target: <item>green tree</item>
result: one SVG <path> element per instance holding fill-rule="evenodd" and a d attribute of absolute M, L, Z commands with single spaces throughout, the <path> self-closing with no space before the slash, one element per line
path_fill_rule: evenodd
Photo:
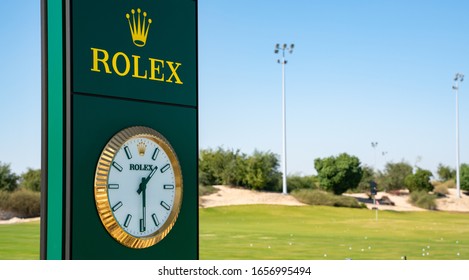
<path fill-rule="evenodd" d="M 456 170 L 444 165 L 440 163 L 437 168 L 437 172 L 438 176 L 441 181 L 447 181 L 453 179 L 455 179 L 456 175 Z"/>
<path fill-rule="evenodd" d="M 214 153 L 213 151 L 209 149 L 210 150 L 201 150 L 199 154 L 199 184 L 206 186 L 212 185 L 216 185 L 217 184 L 216 180 L 217 180 L 213 164 L 214 164 Z"/>
<path fill-rule="evenodd" d="M 370 182 L 372 181 L 376 181 L 375 174 L 375 172 L 373 168 L 365 165 L 366 166 L 362 166 L 362 169 L 363 173 L 362 178 L 359 183 L 357 187 L 357 188 L 354 189 L 354 191 L 361 192 L 370 192 Z"/>
<path fill-rule="evenodd" d="M 332 156 L 324 159 L 318 158 L 313 162 L 318 175 L 320 186 L 329 191 L 332 191 L 334 194 L 339 195 L 350 189 L 356 188 L 361 180 L 363 173 L 359 159 L 356 157 L 343 153 L 336 157 Z"/>
<path fill-rule="evenodd" d="M 223 180 L 227 184 L 237 186 L 242 186 L 246 184 L 246 172 L 247 158 L 246 154 L 242 153 L 238 150 L 234 151 L 230 151 L 232 152 L 228 154 L 228 163 L 224 171 L 222 176 Z"/>
<path fill-rule="evenodd" d="M 465 163 L 462 163 L 460 167 L 460 187 L 462 190 L 469 191 L 469 165 Z"/>
<path fill-rule="evenodd" d="M 429 192 L 433 190 L 433 186 L 430 182 L 430 177 L 434 176 L 433 175 L 429 170 L 426 170 L 418 168 L 415 174 L 411 174 L 406 177 L 405 180 L 405 184 L 409 190 L 411 192 L 422 191 Z"/>
<path fill-rule="evenodd" d="M 18 181 L 19 177 L 14 173 L 12 172 L 10 168 L 10 164 L 2 164 L 0 161 L 0 190 L 13 191 L 17 189 L 18 185 Z"/>
<path fill-rule="evenodd" d="M 239 152 L 239 150 L 234 151 L 232 150 L 226 150 L 220 147 L 215 151 L 210 149 L 201 151 L 199 155 L 199 183 L 203 185 L 215 185 L 219 184 L 224 185 L 240 185 L 244 184 L 245 177 L 246 155 Z"/>
<path fill-rule="evenodd" d="M 248 187 L 253 189 L 262 190 L 278 191 L 280 189 L 281 173 L 278 171 L 279 163 L 278 155 L 271 152 L 262 152 L 255 150 L 252 156 L 248 157 L 247 161 L 246 170 L 246 182 Z"/>
<path fill-rule="evenodd" d="M 41 170 L 39 169 L 33 169 L 29 168 L 26 172 L 21 175 L 20 182 L 20 187 L 23 188 L 38 192 L 41 190 Z"/>
<path fill-rule="evenodd" d="M 388 191 L 391 190 L 396 190 L 401 189 L 406 187 L 405 179 L 408 175 L 412 174 L 413 169 L 411 165 L 403 161 L 398 163 L 392 163 L 390 162 L 386 164 L 384 172 L 379 175 L 378 185 L 383 189 Z"/>

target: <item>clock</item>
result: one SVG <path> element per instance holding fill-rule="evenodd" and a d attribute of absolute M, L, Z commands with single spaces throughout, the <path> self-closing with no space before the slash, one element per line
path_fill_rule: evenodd
<path fill-rule="evenodd" d="M 133 126 L 121 130 L 111 138 L 104 148 L 99 158 L 95 173 L 94 188 L 94 195 L 98 214 L 102 223 L 109 234 L 121 244 L 127 247 L 138 249 L 145 248 L 155 245 L 168 235 L 176 221 L 181 207 L 183 183 L 181 168 L 176 153 L 166 138 L 152 128 L 141 126 Z"/>

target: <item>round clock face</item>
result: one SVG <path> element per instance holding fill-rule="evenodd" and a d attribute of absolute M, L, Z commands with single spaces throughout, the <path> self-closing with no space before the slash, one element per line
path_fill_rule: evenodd
<path fill-rule="evenodd" d="M 156 244 L 166 236 L 174 225 L 180 209 L 182 198 L 182 178 L 181 169 L 176 155 L 169 143 L 161 134 L 148 127 L 130 127 L 119 132 L 108 142 L 99 159 L 95 175 L 95 198 L 98 212 L 102 222 L 109 233 L 120 243 L 131 248 L 145 248 Z"/>

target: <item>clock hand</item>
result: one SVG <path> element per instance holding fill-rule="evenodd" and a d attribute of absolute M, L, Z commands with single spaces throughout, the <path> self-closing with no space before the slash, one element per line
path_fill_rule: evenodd
<path fill-rule="evenodd" d="M 142 195 L 142 219 L 140 219 L 140 231 L 143 232 L 146 230 L 146 190 L 147 184 L 155 173 L 157 169 L 156 165 L 155 167 L 146 178 L 142 178 L 142 180 L 137 191 L 137 193 Z"/>
<path fill-rule="evenodd" d="M 155 166 L 155 167 L 146 178 L 142 178 L 142 181 L 138 188 L 137 193 L 140 194 L 145 188 L 146 190 L 146 186 L 149 181 L 155 173 L 157 169 L 157 166 Z"/>
<path fill-rule="evenodd" d="M 146 184 L 148 181 L 147 182 L 145 178 L 142 178 L 142 182 L 141 182 L 139 190 L 140 190 L 141 187 L 142 201 L 142 217 L 143 217 L 140 221 L 140 231 L 143 232 L 146 230 Z"/>

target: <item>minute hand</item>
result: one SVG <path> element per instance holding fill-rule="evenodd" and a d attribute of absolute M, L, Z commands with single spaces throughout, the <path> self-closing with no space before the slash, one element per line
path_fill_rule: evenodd
<path fill-rule="evenodd" d="M 139 194 L 145 189 L 147 184 L 155 173 L 157 169 L 156 165 L 155 167 L 145 179 L 144 177 L 137 191 L 138 195 Z"/>

